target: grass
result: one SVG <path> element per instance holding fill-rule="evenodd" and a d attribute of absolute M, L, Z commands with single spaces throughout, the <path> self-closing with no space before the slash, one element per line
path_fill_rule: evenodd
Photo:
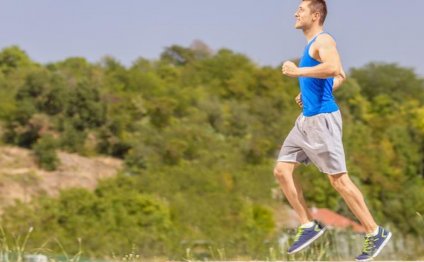
<path fill-rule="evenodd" d="M 185 248 L 185 254 L 180 260 L 188 262 L 197 261 L 211 261 L 246 260 L 283 261 L 331 261 L 352 260 L 360 252 L 363 236 L 345 231 L 328 230 L 320 239 L 312 244 L 308 249 L 293 255 L 289 255 L 285 252 L 292 243 L 292 239 L 283 242 L 278 245 L 270 245 L 267 252 L 259 257 L 253 258 L 246 255 L 236 257 L 227 255 L 228 251 L 224 248 L 218 248 L 208 244 L 200 249 L 189 247 Z M 64 262 L 93 262 L 93 260 L 82 258 L 82 248 L 81 239 L 78 239 L 79 247 L 79 251 L 73 255 L 68 254 L 60 242 L 56 239 L 55 241 L 62 253 L 60 256 L 53 254 L 52 250 L 46 249 L 47 242 L 43 244 L 40 248 L 32 249 L 27 249 L 27 244 L 34 229 L 30 228 L 23 236 L 14 236 L 6 233 L 4 229 L 0 226 L 0 262 L 25 262 L 25 256 L 29 254 L 39 254 L 47 256 L 49 262 L 63 261 Z M 146 258 L 136 252 L 134 246 L 132 250 L 129 254 L 121 256 L 112 255 L 112 258 L 106 254 L 103 260 L 94 260 L 98 262 L 123 261 L 127 262 L 146 261 L 169 261 L 166 257 L 156 258 Z M 398 250 L 392 246 L 396 244 L 391 242 L 392 248 L 388 246 L 378 258 L 387 260 L 400 259 L 423 259 L 424 253 L 419 252 L 420 248 L 418 243 L 417 253 L 413 254 L 400 254 Z M 424 226 L 424 218 L 421 214 L 417 212 L 417 216 Z M 292 237 L 295 233 L 292 231 L 285 232 Z M 399 240 L 401 236 L 395 232 L 395 237 Z"/>
<path fill-rule="evenodd" d="M 335 237 L 341 233 L 346 237 L 349 233 L 337 232 L 330 230 L 317 241 L 312 244 L 311 247 L 303 251 L 293 255 L 288 255 L 286 251 L 293 241 L 287 241 L 279 245 L 273 245 L 268 248 L 268 252 L 257 258 L 252 258 L 248 256 L 232 257 L 227 257 L 225 248 L 214 248 L 210 246 L 200 249 L 187 248 L 185 254 L 184 261 L 206 261 L 204 260 L 215 261 L 242 260 L 253 260 L 258 259 L 268 261 L 318 261 L 339 260 L 352 258 L 353 254 L 344 255 L 340 253 L 340 249 L 337 248 L 338 239 Z M 296 233 L 289 231 L 288 233 L 292 236 Z M 359 238 L 355 239 L 360 245 Z M 349 253 L 356 253 L 354 251 Z"/>
<path fill-rule="evenodd" d="M 19 262 L 24 261 L 24 253 L 26 246 L 28 240 L 30 235 L 33 230 L 32 226 L 23 238 L 22 240 L 20 236 L 19 236 L 10 241 L 9 240 L 3 228 L 1 226 L 0 228 L 0 257 L 1 261 L 15 261 Z M 8 244 L 12 242 L 14 244 Z"/>
<path fill-rule="evenodd" d="M 6 233 L 4 229 L 0 225 L 0 262 L 22 262 L 27 261 L 26 256 L 30 254 L 33 255 L 43 255 L 48 257 L 50 262 L 60 261 L 75 262 L 80 261 L 82 252 L 81 245 L 81 240 L 79 240 L 79 251 L 75 255 L 71 256 L 67 253 L 60 242 L 59 240 L 54 240 L 62 251 L 62 255 L 63 259 L 59 259 L 47 255 L 52 253 L 53 251 L 44 247 L 49 243 L 45 242 L 41 247 L 35 249 L 27 250 L 27 243 L 34 228 L 31 226 L 24 236 L 12 236 Z"/>

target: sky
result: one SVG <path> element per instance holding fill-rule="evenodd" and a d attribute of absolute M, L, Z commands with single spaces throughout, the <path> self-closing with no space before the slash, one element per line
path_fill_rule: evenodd
<path fill-rule="evenodd" d="M 140 0 L 0 0 L 0 49 L 13 45 L 17 45 L 28 53 L 33 60 L 42 63 L 54 62 L 75 56 L 85 57 L 92 62 L 97 62 L 106 55 L 112 56 L 128 66 L 138 58 L 158 59 L 164 48 L 174 44 L 188 46 L 195 40 L 201 40 L 214 50 L 226 48 L 246 55 L 259 65 L 268 65 L 277 66 L 283 61 L 299 57 L 306 43 L 302 32 L 294 28 L 294 13 L 300 1 L 294 0 Z M 417 73 L 424 77 L 424 32 L 422 17 L 424 10 L 424 0 L 327 0 L 329 12 L 324 29 L 335 37 L 345 70 L 362 66 L 370 62 L 398 63 L 403 66 L 414 68 Z"/>

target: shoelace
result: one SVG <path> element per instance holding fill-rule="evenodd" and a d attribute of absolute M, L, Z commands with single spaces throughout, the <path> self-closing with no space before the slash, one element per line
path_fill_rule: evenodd
<path fill-rule="evenodd" d="M 366 236 L 365 239 L 365 243 L 364 241 L 362 252 L 366 254 L 370 254 L 373 250 L 375 248 L 374 243 L 376 239 L 375 237 L 371 236 Z"/>
<path fill-rule="evenodd" d="M 300 227 L 298 227 L 296 235 L 294 240 L 295 242 L 298 241 L 302 234 L 303 234 L 304 228 Z"/>

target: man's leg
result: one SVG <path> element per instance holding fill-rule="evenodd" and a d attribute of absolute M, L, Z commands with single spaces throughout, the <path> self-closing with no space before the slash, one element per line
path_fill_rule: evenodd
<path fill-rule="evenodd" d="M 325 226 L 314 220 L 307 206 L 304 198 L 302 189 L 298 180 L 293 176 L 293 172 L 298 165 L 298 163 L 278 162 L 274 170 L 274 175 L 278 180 L 281 188 L 290 204 L 295 210 L 299 217 L 301 225 L 298 229 L 292 245 L 288 249 L 288 254 L 293 254 L 302 250 L 310 245 L 314 241 L 320 237 L 326 230 Z"/>
<path fill-rule="evenodd" d="M 378 227 L 366 205 L 363 195 L 349 177 L 347 173 L 342 173 L 335 175 L 328 175 L 329 178 L 332 185 L 341 195 L 352 212 L 357 218 L 365 228 L 367 233 L 371 233 L 375 231 L 377 227 Z"/>
<path fill-rule="evenodd" d="M 277 162 L 277 163 L 274 169 L 274 175 L 277 179 L 282 190 L 288 201 L 299 217 L 301 224 L 305 224 L 313 220 L 312 216 L 307 206 L 303 196 L 303 192 L 299 182 L 293 175 L 294 170 L 300 165 L 299 163 L 281 162 Z"/>
<path fill-rule="evenodd" d="M 367 233 L 362 251 L 360 255 L 356 257 L 356 261 L 369 261 L 378 255 L 391 238 L 391 232 L 377 225 L 365 203 L 363 195 L 350 179 L 346 172 L 336 175 L 329 175 L 329 178 L 333 186 L 341 195 L 350 209 L 359 220 L 364 227 Z"/>

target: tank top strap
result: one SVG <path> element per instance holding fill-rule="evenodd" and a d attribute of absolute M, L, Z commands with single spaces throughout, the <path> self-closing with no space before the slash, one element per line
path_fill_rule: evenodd
<path fill-rule="evenodd" d="M 318 36 L 322 34 L 329 34 L 331 36 L 328 32 L 324 31 L 321 32 L 314 36 L 312 40 L 308 43 L 308 46 L 312 45 L 312 43 L 314 43 Z"/>

